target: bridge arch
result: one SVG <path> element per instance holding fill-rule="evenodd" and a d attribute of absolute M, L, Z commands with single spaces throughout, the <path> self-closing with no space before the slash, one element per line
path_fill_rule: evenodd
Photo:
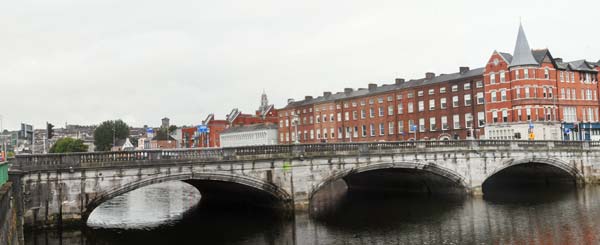
<path fill-rule="evenodd" d="M 438 176 L 447 180 L 455 184 L 464 190 L 464 193 L 469 193 L 471 190 L 465 181 L 464 177 L 456 172 L 438 165 L 432 162 L 395 162 L 391 163 L 381 163 L 346 169 L 338 171 L 328 177 L 312 188 L 309 197 L 309 202 L 312 202 L 314 195 L 325 187 L 334 182 L 357 174 L 380 170 L 391 170 L 395 169 L 404 170 L 411 170 L 420 171 Z"/>
<path fill-rule="evenodd" d="M 485 176 L 483 181 L 480 187 L 485 192 L 486 185 L 490 184 L 493 178 L 515 167 L 523 166 L 527 164 L 536 164 L 548 167 L 552 169 L 555 173 L 559 173 L 570 178 L 574 184 L 580 184 L 584 182 L 584 177 L 582 173 L 574 166 L 565 161 L 555 158 L 542 158 L 530 157 L 532 158 L 512 159 L 502 162 L 499 166 L 495 168 Z"/>
<path fill-rule="evenodd" d="M 85 224 L 93 210 L 103 203 L 111 199 L 134 190 L 151 185 L 171 181 L 181 181 L 189 183 L 195 181 L 217 182 L 241 185 L 266 194 L 280 202 L 283 210 L 291 210 L 293 206 L 292 196 L 289 193 L 272 183 L 248 176 L 228 173 L 227 174 L 219 173 L 194 173 L 192 174 L 187 173 L 183 174 L 173 174 L 165 176 L 146 178 L 123 185 L 118 188 L 104 191 L 100 193 L 88 202 L 84 207 L 82 214 L 82 219 Z M 203 195 L 202 190 L 200 195 Z"/>

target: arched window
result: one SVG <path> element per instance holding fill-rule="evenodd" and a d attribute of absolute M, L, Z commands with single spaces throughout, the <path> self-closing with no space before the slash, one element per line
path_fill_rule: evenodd
<path fill-rule="evenodd" d="M 544 70 L 544 77 L 545 79 L 549 79 L 550 77 L 549 70 L 550 69 L 546 68 Z"/>

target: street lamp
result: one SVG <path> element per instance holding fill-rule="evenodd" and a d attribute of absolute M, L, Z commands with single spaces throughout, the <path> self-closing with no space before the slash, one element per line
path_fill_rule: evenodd
<path fill-rule="evenodd" d="M 293 114 L 292 122 L 294 126 L 295 130 L 294 144 L 298 144 L 300 143 L 299 140 L 298 130 L 299 116 L 295 114 L 294 116 Z"/>
<path fill-rule="evenodd" d="M 2 139 L 2 143 L 1 141 L 0 143 L 2 147 L 2 151 L 0 151 L 0 156 L 1 155 L 2 155 L 1 153 L 4 152 L 3 159 L 5 162 L 8 154 L 7 147 L 6 136 L 4 135 L 3 122 L 3 117 L 4 116 L 0 115 L 0 135 Z"/>

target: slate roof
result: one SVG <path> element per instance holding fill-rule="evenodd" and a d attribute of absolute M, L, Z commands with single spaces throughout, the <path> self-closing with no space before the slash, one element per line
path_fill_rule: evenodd
<path fill-rule="evenodd" d="M 594 68 L 599 65 L 600 61 L 597 63 L 587 61 L 582 59 L 583 60 L 579 60 L 568 62 L 560 62 L 553 60 L 553 61 L 558 69 L 579 71 L 598 72 Z M 539 49 L 535 50 L 532 50 L 531 53 L 538 65 L 543 63 L 544 58 L 548 55 L 551 60 L 553 58 L 548 49 Z M 506 61 L 510 63 L 512 59 L 512 55 L 506 53 L 498 52 Z"/>
<path fill-rule="evenodd" d="M 538 49 L 536 50 L 532 50 L 532 54 L 537 63 L 539 64 L 543 63 L 543 59 L 548 55 L 550 56 L 549 51 L 548 49 Z"/>
<path fill-rule="evenodd" d="M 510 64 L 511 63 L 513 58 L 511 54 L 507 53 L 499 52 L 500 55 L 505 59 L 508 64 Z"/>
<path fill-rule="evenodd" d="M 291 108 L 295 107 L 334 101 L 342 99 L 348 99 L 362 97 L 369 95 L 377 94 L 386 92 L 406 89 L 439 83 L 475 77 L 483 75 L 484 68 L 476 68 L 462 73 L 442 74 L 431 79 L 426 79 L 426 78 L 411 80 L 398 84 L 387 84 L 379 86 L 371 90 L 365 88 L 361 88 L 348 93 L 344 92 L 340 92 L 326 96 L 321 96 L 307 100 L 302 100 L 289 103 L 285 108 Z"/>
<path fill-rule="evenodd" d="M 524 31 L 522 25 L 520 25 L 513 55 L 513 59 L 510 63 L 509 67 L 532 65 L 539 65 L 539 64 L 534 57 L 530 48 Z"/>
<path fill-rule="evenodd" d="M 593 69 L 593 64 L 588 62 L 587 61 L 582 59 L 583 60 L 579 60 L 568 62 L 568 66 L 569 65 L 571 69 L 581 71 L 589 71 L 594 72 L 597 70 Z"/>
<path fill-rule="evenodd" d="M 251 124 L 253 125 L 239 126 L 231 127 L 222 131 L 220 134 L 223 135 L 223 134 L 234 133 L 244 132 L 260 130 L 265 130 L 272 129 L 276 130 L 278 129 L 278 125 L 274 124 Z"/>

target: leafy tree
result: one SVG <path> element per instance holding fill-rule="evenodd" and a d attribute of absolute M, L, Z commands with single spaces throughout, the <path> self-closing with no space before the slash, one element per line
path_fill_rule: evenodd
<path fill-rule="evenodd" d="M 138 142 L 139 138 L 137 137 L 129 137 L 130 142 L 131 142 L 134 147 L 138 147 Z"/>
<path fill-rule="evenodd" d="M 171 133 L 172 133 L 176 131 L 177 130 L 177 126 L 175 125 L 171 125 L 170 127 L 169 125 L 168 132 Z"/>
<path fill-rule="evenodd" d="M 95 129 L 94 134 L 94 143 L 96 147 L 96 151 L 106 151 L 110 150 L 113 145 L 113 135 L 115 141 L 122 139 L 126 139 L 130 134 L 129 127 L 126 123 L 121 120 L 114 121 L 104 121 Z"/>
<path fill-rule="evenodd" d="M 161 128 L 156 132 L 155 137 L 158 140 L 168 140 L 170 135 L 168 132 L 168 130 L 164 128 Z"/>
<path fill-rule="evenodd" d="M 58 153 L 79 152 L 87 152 L 88 148 L 88 146 L 84 144 L 82 140 L 78 139 L 74 139 L 69 137 L 65 138 L 62 138 L 56 141 L 50 149 L 49 152 L 52 153 Z"/>

